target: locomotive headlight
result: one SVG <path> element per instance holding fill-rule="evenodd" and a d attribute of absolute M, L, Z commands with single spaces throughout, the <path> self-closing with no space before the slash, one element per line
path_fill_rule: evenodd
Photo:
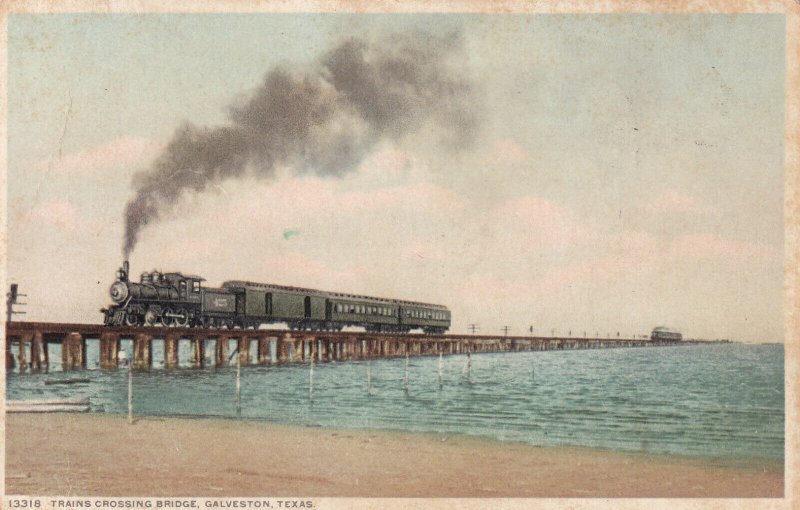
<path fill-rule="evenodd" d="M 110 295 L 112 300 L 116 303 L 121 303 L 127 299 L 129 292 L 127 284 L 123 282 L 117 282 L 113 283 L 110 289 Z"/>

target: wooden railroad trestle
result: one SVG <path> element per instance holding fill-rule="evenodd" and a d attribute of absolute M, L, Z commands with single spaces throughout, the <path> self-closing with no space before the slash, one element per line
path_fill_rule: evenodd
<path fill-rule="evenodd" d="M 108 327 L 100 325 L 29 322 L 12 322 L 6 324 L 5 347 L 7 369 L 18 367 L 22 370 L 46 370 L 50 364 L 48 344 L 61 344 L 62 366 L 64 370 L 87 368 L 87 340 L 99 341 L 99 368 L 110 369 L 120 366 L 121 341 L 125 339 L 133 341 L 133 365 L 138 368 L 150 368 L 153 364 L 153 339 L 163 339 L 164 367 L 169 368 L 179 366 L 179 341 L 191 341 L 190 365 L 204 367 L 206 342 L 215 341 L 214 366 L 225 366 L 230 359 L 229 340 L 235 340 L 241 364 L 295 363 L 309 362 L 313 359 L 319 362 L 474 353 L 591 349 L 622 347 L 649 347 L 690 343 L 686 341 L 654 341 L 643 339 L 553 337 L 519 337 L 480 335 L 385 334 L 360 332 L 304 332 L 268 329 L 221 329 L 168 328 L 160 327 Z M 257 341 L 255 357 L 250 355 L 251 341 Z M 14 346 L 18 355 L 14 359 Z"/>

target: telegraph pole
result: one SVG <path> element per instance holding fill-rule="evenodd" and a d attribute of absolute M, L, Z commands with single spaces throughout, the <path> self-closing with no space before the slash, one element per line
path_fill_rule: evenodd
<path fill-rule="evenodd" d="M 509 329 L 511 329 L 507 325 L 502 328 L 501 328 L 504 333 L 504 336 L 508 336 Z"/>
<path fill-rule="evenodd" d="M 18 297 L 27 297 L 27 295 L 21 294 L 18 293 L 18 285 L 15 283 L 10 285 L 10 292 L 8 292 L 6 296 L 7 298 L 6 306 L 7 323 L 10 323 L 13 315 L 24 314 L 27 312 L 21 311 L 15 311 L 13 308 L 14 305 L 18 305 L 23 306 L 28 303 L 19 303 L 17 300 Z"/>
<path fill-rule="evenodd" d="M 480 328 L 478 324 L 470 324 L 467 328 L 471 330 L 471 334 L 475 336 L 476 330 L 477 332 Z"/>

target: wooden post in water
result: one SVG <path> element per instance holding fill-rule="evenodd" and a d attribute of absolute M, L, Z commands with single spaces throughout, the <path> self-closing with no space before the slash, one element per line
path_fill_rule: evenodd
<path fill-rule="evenodd" d="M 42 354 L 42 361 L 41 363 L 45 371 L 49 370 L 49 345 L 46 338 L 43 338 L 42 345 L 41 356 Z"/>
<path fill-rule="evenodd" d="M 78 344 L 77 344 L 80 351 L 80 365 L 82 369 L 87 369 L 88 353 L 86 338 L 81 336 Z"/>
<path fill-rule="evenodd" d="M 177 367 L 179 363 L 178 354 L 179 334 L 171 333 L 165 336 L 164 341 L 164 363 L 166 368 L 170 368 Z"/>
<path fill-rule="evenodd" d="M 36 371 L 40 370 L 41 356 L 41 339 L 42 341 L 41 333 L 37 332 L 30 337 L 30 366 L 31 370 Z"/>
<path fill-rule="evenodd" d="M 291 355 L 292 359 L 292 362 L 302 362 L 304 359 L 304 349 L 303 345 L 304 341 L 303 339 L 294 339 L 291 343 L 292 347 L 292 351 Z"/>
<path fill-rule="evenodd" d="M 134 338 L 134 363 L 137 368 L 145 368 L 149 369 L 152 365 L 152 336 L 141 333 L 137 333 Z"/>
<path fill-rule="evenodd" d="M 5 343 L 6 367 L 6 369 L 10 371 L 14 368 L 15 364 L 14 358 L 11 349 L 11 343 L 10 339 L 6 336 Z"/>
<path fill-rule="evenodd" d="M 404 372 L 404 392 L 406 396 L 408 396 L 409 374 L 409 356 L 407 352 L 405 357 Z"/>
<path fill-rule="evenodd" d="M 442 389 L 443 387 L 443 355 L 440 351 L 439 356 L 438 370 L 439 380 L 439 388 Z"/>
<path fill-rule="evenodd" d="M 26 340 L 26 336 L 22 336 L 19 340 L 18 345 L 18 364 L 20 372 L 25 372 L 27 369 L 26 352 L 25 348 Z"/>
<path fill-rule="evenodd" d="M 270 352 L 270 342 L 269 337 L 263 336 L 258 338 L 257 351 L 257 359 L 259 364 L 266 364 L 271 361 Z"/>
<path fill-rule="evenodd" d="M 244 336 L 239 337 L 237 341 L 238 358 L 240 363 L 246 365 L 250 363 L 250 337 Z"/>
<path fill-rule="evenodd" d="M 228 363 L 228 359 L 229 355 L 228 350 L 228 343 L 229 337 L 226 335 L 218 335 L 216 340 L 215 353 L 215 366 L 218 367 L 226 366 Z"/>
<path fill-rule="evenodd" d="M 111 345 L 113 341 L 112 334 L 108 333 L 101 333 L 99 340 L 99 356 L 100 368 L 103 369 L 113 368 L 111 359 L 112 345 Z"/>
<path fill-rule="evenodd" d="M 318 347 L 317 345 L 318 351 L 317 361 L 322 362 L 326 361 L 327 353 L 326 344 L 327 340 L 323 337 L 324 338 L 317 339 Z"/>
<path fill-rule="evenodd" d="M 368 360 L 367 367 L 367 392 L 368 396 L 371 396 L 371 361 Z"/>
<path fill-rule="evenodd" d="M 236 374 L 236 410 L 237 416 L 241 415 L 241 358 L 241 351 L 238 351 L 236 355 L 237 362 L 236 367 L 237 367 Z M 241 347 L 241 340 L 239 344 Z"/>
<path fill-rule="evenodd" d="M 311 356 L 310 364 L 309 381 L 309 399 L 313 402 L 314 379 L 314 373 L 315 357 Z"/>
<path fill-rule="evenodd" d="M 37 371 L 41 369 L 41 357 L 42 335 L 40 332 L 36 332 L 33 336 L 31 340 L 31 369 Z"/>
<path fill-rule="evenodd" d="M 276 343 L 277 347 L 277 363 L 286 363 L 289 359 L 289 344 L 291 341 L 291 337 L 289 333 L 285 333 L 282 337 L 278 338 Z"/>
<path fill-rule="evenodd" d="M 84 338 L 78 333 L 70 333 L 63 338 L 62 343 L 62 366 L 65 370 L 77 368 L 81 367 L 85 367 L 85 357 Z"/>
<path fill-rule="evenodd" d="M 193 365 L 197 368 L 203 368 L 205 364 L 205 340 L 197 336 L 192 339 L 192 361 Z"/>
<path fill-rule="evenodd" d="M 128 420 L 129 424 L 133 424 L 133 406 L 132 399 L 133 379 L 132 360 L 128 360 Z"/>

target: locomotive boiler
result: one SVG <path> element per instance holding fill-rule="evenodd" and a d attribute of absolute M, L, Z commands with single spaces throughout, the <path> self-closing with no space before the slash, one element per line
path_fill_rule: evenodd
<path fill-rule="evenodd" d="M 245 281 L 227 281 L 219 288 L 206 287 L 202 277 L 173 272 L 163 273 L 155 271 L 142 273 L 139 283 L 130 281 L 128 261 L 124 261 L 110 289 L 110 294 L 113 304 L 101 310 L 106 325 L 222 328 L 257 328 L 263 325 L 285 323 L 292 330 L 336 331 L 348 326 L 362 327 L 371 332 L 403 333 L 418 329 L 430 334 L 441 334 L 449 329 L 451 321 L 450 311 L 443 305 L 359 295 Z"/>

